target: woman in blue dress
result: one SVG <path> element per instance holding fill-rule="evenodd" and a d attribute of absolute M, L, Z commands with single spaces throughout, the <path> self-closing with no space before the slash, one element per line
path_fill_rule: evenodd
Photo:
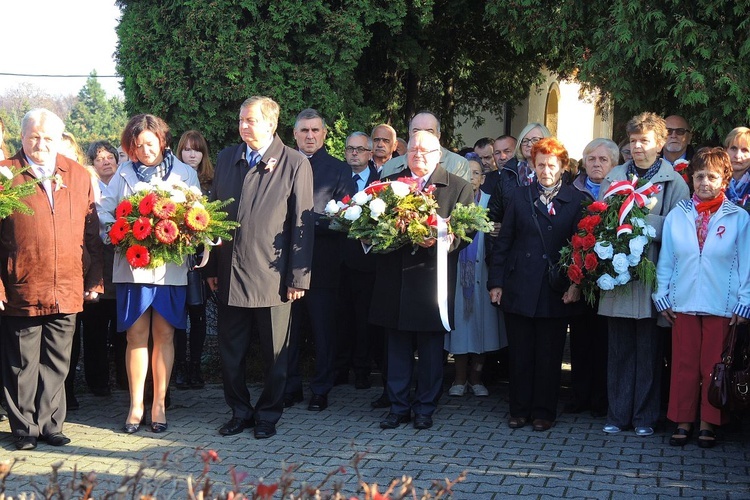
<path fill-rule="evenodd" d="M 113 282 L 116 288 L 118 331 L 127 331 L 126 361 L 130 396 L 130 408 L 123 430 L 127 434 L 137 433 L 144 418 L 144 387 L 149 365 L 149 336 L 153 342 L 151 361 L 153 381 L 153 400 L 151 408 L 151 430 L 157 433 L 167 431 L 165 399 L 174 360 L 173 329 L 186 327 L 186 300 L 187 266 L 168 263 L 153 269 L 131 267 L 123 253 L 116 252 L 113 268 Z M 155 115 L 143 114 L 131 118 L 121 136 L 122 147 L 131 159 L 120 166 L 103 193 L 97 208 L 105 241 L 109 243 L 106 232 L 115 219 L 115 211 L 120 201 L 136 192 L 136 184 L 161 180 L 167 183 L 181 181 L 189 186 L 200 187 L 195 170 L 177 159 L 168 147 L 171 138 L 168 125 Z"/>

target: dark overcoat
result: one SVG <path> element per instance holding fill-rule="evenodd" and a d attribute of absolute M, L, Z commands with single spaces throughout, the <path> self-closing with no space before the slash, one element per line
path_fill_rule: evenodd
<path fill-rule="evenodd" d="M 437 258 L 436 245 L 430 248 L 414 247 L 408 245 L 390 253 L 378 254 L 376 260 L 376 278 L 370 317 L 371 323 L 395 330 L 435 332 L 445 331 L 440 318 L 437 296 Z M 447 218 L 458 202 L 469 206 L 474 200 L 473 190 L 468 182 L 438 166 L 428 180 L 428 185 L 435 185 L 434 195 L 439 207 L 437 211 L 441 217 Z M 457 239 L 450 246 L 448 257 L 448 308 L 451 325 L 453 324 L 458 250 L 467 244 Z M 386 178 L 386 180 L 395 180 L 401 177 L 410 177 L 412 172 L 408 169 Z"/>
<path fill-rule="evenodd" d="M 240 223 L 232 241 L 226 241 L 211 252 L 211 261 L 204 276 L 219 278 L 219 298 L 223 304 L 238 307 L 266 307 L 277 306 L 287 301 L 287 287 L 308 289 L 310 284 L 312 253 L 314 237 L 312 170 L 308 161 L 301 153 L 284 145 L 277 134 L 257 166 L 249 170 L 246 157 L 246 144 L 228 147 L 219 153 L 213 182 L 212 199 L 225 200 L 233 198 L 233 202 L 226 207 L 230 219 Z"/>
<path fill-rule="evenodd" d="M 340 268 L 342 260 L 342 249 L 346 235 L 341 232 L 329 229 L 330 220 L 325 214 L 324 209 L 330 200 L 340 201 L 347 195 L 352 196 L 356 191 L 352 181 L 352 171 L 348 164 L 331 156 L 323 146 L 309 158 L 313 173 L 313 184 L 315 231 L 315 237 L 312 266 L 312 275 L 311 288 L 338 288 L 340 280 Z"/>
<path fill-rule="evenodd" d="M 554 264 L 559 261 L 560 251 L 575 234 L 582 212 L 582 205 L 585 195 L 565 182 L 553 202 L 556 215 L 550 215 L 546 207 L 539 200 L 538 185 L 535 181 L 532 185 L 515 189 L 506 210 L 498 238 L 493 250 L 488 282 L 488 289 L 499 287 L 503 289 L 501 307 L 503 311 L 533 318 L 565 317 L 582 311 L 580 302 L 570 305 L 563 304 L 561 292 L 556 292 L 551 289 L 547 275 L 548 262 L 543 243 L 532 215 L 531 199 L 534 203 L 533 209 L 544 237 L 544 243 Z"/>

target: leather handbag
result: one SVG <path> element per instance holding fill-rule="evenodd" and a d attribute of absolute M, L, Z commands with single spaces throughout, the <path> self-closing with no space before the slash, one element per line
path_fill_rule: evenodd
<path fill-rule="evenodd" d="M 186 302 L 188 306 L 196 306 L 204 304 L 206 297 L 204 283 L 202 276 L 199 269 L 195 268 L 195 260 L 192 255 L 188 257 L 189 269 L 187 273 L 187 295 Z"/>
<path fill-rule="evenodd" d="M 708 402 L 716 408 L 724 410 L 742 410 L 750 408 L 750 354 L 746 340 L 738 342 L 737 324 L 731 326 L 724 348 L 721 361 L 716 363 L 712 371 L 707 394 Z"/>

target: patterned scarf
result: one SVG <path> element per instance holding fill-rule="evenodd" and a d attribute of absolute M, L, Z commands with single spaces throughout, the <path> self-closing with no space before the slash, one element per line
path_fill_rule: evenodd
<path fill-rule="evenodd" d="M 168 148 L 164 153 L 162 162 L 154 166 L 146 166 L 138 161 L 132 163 L 133 168 L 139 181 L 149 183 L 155 175 L 165 181 L 173 169 L 174 156 Z"/>
<path fill-rule="evenodd" d="M 645 174 L 639 175 L 636 169 L 636 166 L 633 160 L 629 160 L 627 163 L 627 173 L 632 175 L 637 176 L 641 179 L 645 180 L 649 180 L 657 173 L 661 166 L 661 158 L 657 158 L 654 164 L 648 168 Z"/>
<path fill-rule="evenodd" d="M 750 197 L 750 171 L 746 171 L 739 180 L 732 179 L 726 191 L 726 197 L 732 202 L 740 206 L 745 206 Z"/>
<path fill-rule="evenodd" d="M 708 227 L 711 217 L 719 208 L 725 199 L 724 193 L 720 191 L 720 194 L 711 200 L 704 201 L 700 200 L 694 193 L 692 200 L 698 215 L 695 222 L 700 251 L 702 251 L 708 232 Z"/>
<path fill-rule="evenodd" d="M 562 185 L 562 177 L 555 185 L 548 188 L 543 186 L 537 182 L 537 187 L 539 194 L 539 198 L 541 202 L 545 205 L 550 216 L 554 216 L 556 213 L 553 203 L 553 199 L 557 196 Z"/>
<path fill-rule="evenodd" d="M 527 160 L 521 160 L 518 165 L 519 185 L 525 186 L 531 185 L 535 177 L 535 173 L 533 169 L 529 166 Z"/>

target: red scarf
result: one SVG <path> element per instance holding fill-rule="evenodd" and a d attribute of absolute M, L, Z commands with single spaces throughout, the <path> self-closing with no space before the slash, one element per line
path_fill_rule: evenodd
<path fill-rule="evenodd" d="M 694 206 L 699 215 L 696 219 L 696 229 L 700 250 L 702 251 L 708 232 L 708 227 L 711 216 L 715 213 L 725 200 L 724 192 L 722 191 L 714 198 L 710 200 L 702 201 L 694 194 L 693 199 Z"/>

